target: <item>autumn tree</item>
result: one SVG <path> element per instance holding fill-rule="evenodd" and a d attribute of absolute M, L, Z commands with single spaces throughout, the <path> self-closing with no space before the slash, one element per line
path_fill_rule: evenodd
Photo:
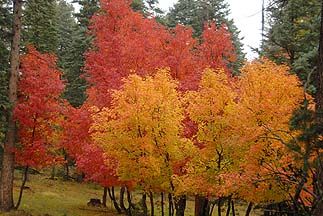
<path fill-rule="evenodd" d="M 179 88 L 185 90 L 197 87 L 203 67 L 208 67 L 210 63 L 203 60 L 204 57 L 202 53 L 210 47 L 215 51 L 217 45 L 219 48 L 214 54 L 212 51 L 208 52 L 213 54 L 211 57 L 214 61 L 211 66 L 215 68 L 220 67 L 234 60 L 234 53 L 230 39 L 230 36 L 225 29 L 218 29 L 212 26 L 213 33 L 209 33 L 210 36 L 200 47 L 191 36 L 191 29 L 179 26 L 172 30 L 167 30 L 153 19 L 143 19 L 142 15 L 131 10 L 130 6 L 123 1 L 117 0 L 101 1 L 101 7 L 104 12 L 93 18 L 93 25 L 91 28 L 95 38 L 93 42 L 93 48 L 86 54 L 85 73 L 88 83 L 92 85 L 87 91 L 89 98 L 88 102 L 97 105 L 98 107 L 107 106 L 110 100 L 106 94 L 107 91 L 120 87 L 121 79 L 131 73 L 135 73 L 139 75 L 146 75 L 158 68 L 170 67 L 171 76 L 179 80 Z M 211 39 L 211 37 L 217 37 L 218 31 L 224 33 L 221 40 Z M 226 59 L 222 65 L 222 58 Z"/>
<path fill-rule="evenodd" d="M 135 75 L 130 75 L 128 79 L 124 79 L 124 84 L 119 91 L 115 91 L 112 95 L 112 103 L 111 108 L 105 108 L 100 112 L 94 115 L 94 123 L 91 128 L 93 132 L 92 136 L 95 143 L 103 148 L 106 154 L 110 155 L 118 161 L 116 170 L 116 174 L 122 182 L 132 182 L 128 186 L 131 190 L 134 188 L 143 190 L 148 193 L 150 191 L 166 191 L 170 193 L 175 192 L 172 176 L 179 171 L 176 164 L 185 161 L 188 153 L 192 153 L 194 146 L 186 139 L 180 137 L 182 129 L 183 111 L 179 95 L 176 89 L 177 83 L 169 77 L 169 71 L 161 70 L 153 77 L 142 77 Z"/>
<path fill-rule="evenodd" d="M 295 111 L 301 106 L 304 98 L 304 91 L 297 76 L 289 74 L 289 67 L 282 65 L 278 65 L 266 59 L 259 60 L 248 64 L 241 70 L 242 74 L 239 78 L 238 86 L 239 100 L 236 114 L 240 113 L 237 125 L 242 134 L 242 139 L 248 147 L 248 151 L 245 155 L 242 165 L 244 168 L 244 183 L 239 190 L 239 196 L 254 203 L 273 201 L 279 202 L 290 199 L 295 193 L 298 183 L 298 174 L 293 171 L 300 168 L 301 161 L 289 147 L 295 142 L 295 138 L 298 133 L 290 129 L 289 123 Z M 298 147 L 303 149 L 303 144 Z"/>
<path fill-rule="evenodd" d="M 133 73 L 142 76 L 153 75 L 157 68 L 162 68 L 169 67 L 171 76 L 179 81 L 179 90 L 184 91 L 191 89 L 196 89 L 201 76 L 201 72 L 206 67 L 223 67 L 227 71 L 226 65 L 233 60 L 235 56 L 230 39 L 230 35 L 225 28 L 217 28 L 212 26 L 203 45 L 199 45 L 196 40 L 192 36 L 192 30 L 186 27 L 178 26 L 172 30 L 168 30 L 163 26 L 159 24 L 152 18 L 147 19 L 141 14 L 133 11 L 128 3 L 120 0 L 100 1 L 101 11 L 92 18 L 92 25 L 90 28 L 94 37 L 93 46 L 86 54 L 85 71 L 84 78 L 85 76 L 90 86 L 87 90 L 88 97 L 85 103 L 81 108 L 86 110 L 93 105 L 97 106 L 100 110 L 104 107 L 109 107 L 111 102 L 111 92 L 121 87 L 121 79 Z M 202 53 L 209 49 L 213 49 L 206 55 Z M 212 59 L 212 63 L 207 62 L 209 58 Z M 220 37 L 221 32 L 226 34 Z M 190 131 L 186 126 L 185 131 Z M 218 40 L 211 37 L 219 37 Z M 219 49 L 215 49 L 218 45 Z"/>
<path fill-rule="evenodd" d="M 196 139 L 200 144 L 200 149 L 188 166 L 189 173 L 184 179 L 180 179 L 179 184 L 185 185 L 185 190 L 190 192 L 190 194 L 198 195 L 196 204 L 198 204 L 200 199 L 204 197 L 213 196 L 219 200 L 218 206 L 220 209 L 221 203 L 221 198 L 230 196 L 232 192 L 229 187 L 238 183 L 235 180 L 239 181 L 239 178 L 233 177 L 239 172 L 238 160 L 242 157 L 238 154 L 243 154 L 243 147 L 238 145 L 237 136 L 234 132 L 230 118 L 233 115 L 236 95 L 229 81 L 230 77 L 221 69 L 216 70 L 208 69 L 204 72 L 198 91 L 188 92 L 187 99 L 188 106 L 187 111 L 191 119 L 198 124 L 198 131 L 196 135 Z M 203 209 L 196 205 L 200 212 L 196 215 L 208 215 L 207 204 L 207 199 Z M 235 151 L 236 147 L 241 150 Z"/>
<path fill-rule="evenodd" d="M 297 184 L 290 184 L 287 177 L 292 171 L 287 167 L 293 163 L 292 155 L 285 144 L 289 142 L 293 134 L 289 129 L 289 121 L 295 109 L 301 104 L 303 97 L 303 92 L 295 75 L 288 75 L 288 68 L 284 66 L 278 66 L 265 59 L 260 61 L 247 64 L 241 71 L 241 76 L 233 79 L 221 70 L 205 70 L 198 92 L 189 92 L 187 101 L 188 105 L 188 112 L 192 120 L 198 124 L 198 131 L 195 137 L 200 144 L 199 154 L 186 165 L 190 174 L 178 178 L 178 183 L 183 190 L 187 190 L 192 194 L 201 195 L 210 199 L 215 198 L 219 201 L 218 206 L 218 214 L 221 214 L 221 198 L 226 197 L 246 200 L 255 203 L 267 202 L 271 200 L 281 201 L 289 198 L 287 193 L 292 193 Z M 281 185 L 289 184 L 289 190 L 281 194 Z M 198 215 L 208 214 L 208 209 L 198 211 Z M 278 181 L 270 177 L 277 176 Z"/>
<path fill-rule="evenodd" d="M 18 87 L 19 93 L 18 102 L 14 110 L 15 119 L 18 123 L 18 142 L 15 150 L 16 158 L 16 163 L 25 167 L 23 183 L 16 208 L 18 208 L 20 203 L 23 188 L 29 168 L 39 169 L 53 165 L 59 161 L 63 162 L 61 157 L 57 155 L 58 145 L 61 131 L 60 128 L 63 120 L 62 109 L 63 102 L 59 98 L 65 86 L 60 78 L 62 72 L 56 69 L 56 60 L 55 56 L 48 54 L 42 54 L 36 51 L 34 47 L 29 47 L 28 54 L 22 55 L 21 72 L 21 76 Z"/>
<path fill-rule="evenodd" d="M 230 32 L 230 35 L 237 58 L 230 63 L 231 70 L 232 68 L 236 74 L 243 64 L 245 59 L 245 55 L 243 52 L 241 40 L 239 31 L 235 25 L 233 20 L 229 18 L 230 9 L 228 3 L 222 0 L 179 0 L 170 10 L 166 15 L 166 25 L 171 28 L 173 28 L 178 24 L 191 27 L 193 29 L 193 33 L 194 37 L 198 38 L 203 42 L 203 32 L 208 28 L 204 24 L 211 22 L 215 24 L 217 29 L 224 25 L 226 29 Z"/>

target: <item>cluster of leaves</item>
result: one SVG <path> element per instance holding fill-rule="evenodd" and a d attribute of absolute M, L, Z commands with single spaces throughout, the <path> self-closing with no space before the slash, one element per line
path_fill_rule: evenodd
<path fill-rule="evenodd" d="M 14 112 L 15 119 L 19 122 L 18 128 L 19 144 L 15 150 L 16 156 L 16 162 L 21 165 L 36 168 L 41 168 L 53 165 L 61 159 L 57 156 L 56 152 L 58 148 L 58 144 L 61 131 L 62 118 L 61 103 L 59 98 L 65 86 L 60 78 L 62 72 L 56 69 L 56 58 L 52 55 L 39 53 L 32 47 L 28 47 L 28 54 L 22 55 L 21 72 L 21 76 L 18 88 L 19 92 L 18 103 L 15 107 Z"/>
<path fill-rule="evenodd" d="M 239 74 L 239 69 L 242 67 L 245 60 L 245 56 L 242 50 L 242 46 L 241 39 L 239 35 L 239 31 L 235 25 L 232 19 L 228 18 L 230 13 L 229 4 L 223 0 L 179 0 L 170 10 L 165 17 L 165 23 L 168 27 L 173 28 L 178 24 L 191 27 L 193 30 L 193 36 L 203 41 L 203 32 L 205 28 L 204 26 L 205 22 L 214 22 L 216 26 L 220 26 L 225 25 L 227 29 L 232 35 L 232 41 L 234 48 L 236 52 L 237 59 L 229 64 L 230 68 L 234 70 L 235 74 Z"/>
<path fill-rule="evenodd" d="M 176 89 L 177 84 L 169 75 L 169 71 L 161 70 L 153 77 L 147 77 L 143 78 L 137 75 L 131 75 L 127 78 L 119 91 L 115 91 L 112 95 L 112 103 L 111 108 L 105 108 L 93 116 L 94 122 L 91 128 L 92 134 L 95 144 L 101 146 L 106 154 L 113 156 L 118 162 L 116 173 L 120 180 L 130 182 L 137 187 L 141 187 L 147 191 L 152 189 L 157 190 L 173 192 L 172 176 L 174 175 L 174 169 L 178 163 L 185 160 L 187 151 L 193 152 L 194 147 L 190 141 L 180 137 L 183 127 L 181 123 L 184 118 L 183 110 L 180 99 L 179 94 Z"/>

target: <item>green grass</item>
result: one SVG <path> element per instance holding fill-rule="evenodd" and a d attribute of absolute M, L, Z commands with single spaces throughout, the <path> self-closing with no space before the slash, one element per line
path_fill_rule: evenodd
<path fill-rule="evenodd" d="M 9 212 L 11 213 L 0 214 L 4 216 L 83 216 L 116 216 L 118 215 L 113 208 L 112 203 L 108 200 L 107 202 L 108 208 L 92 207 L 87 206 L 87 202 L 92 198 L 97 198 L 102 199 L 103 190 L 101 187 L 91 184 L 82 184 L 70 181 L 64 181 L 59 178 L 57 180 L 49 179 L 47 175 L 35 175 L 29 174 L 29 180 L 25 185 L 29 188 L 24 190 L 22 200 L 19 211 Z M 185 216 L 194 216 L 194 198 L 189 196 L 185 213 Z M 22 174 L 16 173 L 15 185 L 14 192 L 16 201 L 21 182 L 20 178 Z M 236 203 L 236 215 L 239 216 L 245 215 L 246 205 Z M 160 199 L 159 195 L 154 195 L 156 216 L 160 216 Z M 138 202 L 140 198 L 139 193 L 134 193 L 133 197 L 133 201 Z M 257 216 L 261 215 L 259 210 L 252 212 L 251 216 Z M 217 215 L 216 205 L 213 214 L 215 216 Z M 165 214 L 167 215 L 167 204 L 164 206 L 165 210 Z M 223 208 L 222 215 L 225 215 L 226 208 Z M 150 207 L 149 200 L 147 196 L 147 206 Z M 116 195 L 118 195 L 118 191 L 116 189 Z"/>
<path fill-rule="evenodd" d="M 20 207 L 18 212 L 12 212 L 9 214 L 1 214 L 4 215 L 28 215 L 28 213 L 34 216 L 41 216 L 45 215 L 56 216 L 87 216 L 91 215 L 96 216 L 112 216 L 116 215 L 114 210 L 109 207 L 107 208 L 96 208 L 87 206 L 87 202 L 92 198 L 101 198 L 102 196 L 103 190 L 96 189 L 92 184 L 81 184 L 69 181 L 64 181 L 60 179 L 54 180 L 50 179 L 46 176 L 38 175 L 29 175 L 29 180 L 25 185 L 30 188 L 24 190 L 24 191 Z M 21 183 L 19 179 L 15 179 L 15 185 L 14 192 L 16 201 L 19 193 L 19 188 Z M 21 213 L 25 211 L 25 214 Z"/>

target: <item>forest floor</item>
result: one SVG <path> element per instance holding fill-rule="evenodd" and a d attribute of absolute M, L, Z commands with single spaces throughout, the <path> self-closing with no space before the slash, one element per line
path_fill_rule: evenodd
<path fill-rule="evenodd" d="M 87 206 L 87 202 L 92 198 L 102 199 L 103 189 L 99 186 L 88 183 L 79 183 L 71 181 L 64 181 L 60 178 L 51 179 L 46 175 L 37 174 L 37 175 L 30 174 L 29 179 L 26 184 L 21 203 L 18 211 L 14 211 L 9 213 L 1 214 L 3 216 L 117 216 L 116 210 L 113 209 L 113 206 L 109 199 L 108 199 L 106 208 L 100 207 L 93 207 Z M 185 215 L 190 216 L 194 216 L 194 203 L 193 198 L 188 199 Z M 15 200 L 17 200 L 21 183 L 21 174 L 18 172 L 15 179 L 15 189 L 14 187 Z M 245 215 L 246 205 L 236 205 L 236 216 L 240 216 Z M 157 195 L 155 199 L 156 205 L 156 216 L 159 216 L 160 208 Z M 252 212 L 250 216 L 258 216 L 262 215 L 260 210 L 257 209 Z M 134 199 L 135 202 L 139 200 L 139 195 L 134 194 Z M 223 208 L 222 215 L 225 215 L 226 208 Z M 216 216 L 216 206 L 213 215 Z"/>

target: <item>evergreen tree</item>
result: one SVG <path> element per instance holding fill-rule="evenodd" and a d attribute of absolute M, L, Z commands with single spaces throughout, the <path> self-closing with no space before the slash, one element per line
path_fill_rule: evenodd
<path fill-rule="evenodd" d="M 98 0 L 73 0 L 73 3 L 77 3 L 80 5 L 80 9 L 79 13 L 76 13 L 75 15 L 78 21 L 80 26 L 86 27 L 86 28 L 90 26 L 90 21 L 92 17 L 99 9 L 100 5 L 100 1 Z"/>
<path fill-rule="evenodd" d="M 88 29 L 90 25 L 90 21 L 92 17 L 95 13 L 99 11 L 100 4 L 99 0 L 74 0 L 73 3 L 78 3 L 80 6 L 80 11 L 74 14 L 77 19 L 77 25 L 71 24 L 72 31 L 70 37 L 73 39 L 70 41 L 70 48 L 68 52 L 64 57 L 65 61 L 65 66 L 62 66 L 64 70 L 64 75 L 68 82 L 66 89 L 63 95 L 74 107 L 78 107 L 83 104 L 86 98 L 86 83 L 85 79 L 79 77 L 83 74 L 82 69 L 85 61 L 84 54 L 91 46 L 92 41 L 93 37 L 88 35 Z M 65 25 L 64 24 L 64 18 L 62 18 L 61 25 Z M 71 11 L 67 12 L 69 18 L 71 15 Z M 63 8 L 65 6 L 61 3 Z M 65 28 L 64 26 L 61 28 Z"/>
<path fill-rule="evenodd" d="M 58 60 L 58 65 L 64 72 L 64 77 L 67 81 L 66 89 L 63 95 L 73 106 L 77 107 L 82 104 L 86 97 L 85 92 L 86 84 L 84 79 L 80 79 L 81 69 L 83 66 L 84 57 L 83 59 L 83 52 L 87 49 L 88 45 L 85 43 L 91 43 L 86 38 L 86 33 L 83 27 L 78 25 L 77 24 L 73 16 L 74 8 L 71 4 L 69 4 L 64 0 L 60 0 L 58 3 L 58 28 L 59 42 L 58 53 L 57 53 L 59 61 Z"/>
<path fill-rule="evenodd" d="M 234 63 L 230 65 L 233 70 L 238 73 L 238 69 L 242 66 L 245 59 L 245 54 L 243 53 L 241 39 L 239 36 L 239 32 L 237 28 L 234 24 L 233 20 L 228 18 L 230 12 L 228 4 L 223 0 L 179 0 L 170 10 L 166 17 L 166 23 L 170 28 L 174 28 L 178 24 L 189 26 L 193 28 L 193 35 L 201 39 L 201 35 L 204 28 L 204 24 L 209 21 L 213 21 L 217 26 L 226 25 L 228 29 L 232 35 L 232 39 L 237 55 L 237 59 Z"/>
<path fill-rule="evenodd" d="M 0 38 L 3 38 L 0 41 L 0 84 L 1 82 L 0 89 L 0 144 L 4 142 L 5 122 L 6 124 L 7 109 L 9 106 L 7 95 L 8 87 L 8 77 L 9 59 L 9 55 L 10 45 L 12 37 L 11 38 L 12 16 L 12 6 L 9 0 L 3 0 L 0 4 Z M 0 145 L 0 149 L 1 147 L 3 145 Z"/>
<path fill-rule="evenodd" d="M 46 52 L 54 53 L 56 54 L 58 50 L 58 44 L 59 40 L 58 33 L 57 7 L 57 0 L 29 0 L 26 4 L 23 17 L 23 30 L 22 35 L 23 45 L 32 44 L 36 47 L 38 51 L 45 53 Z"/>
<path fill-rule="evenodd" d="M 317 51 L 319 42 L 320 10 L 320 0 L 310 0 L 306 1 L 300 0 L 271 0 L 268 5 L 267 9 L 269 16 L 268 25 L 268 29 L 265 36 L 266 36 L 262 50 L 262 54 L 280 64 L 286 64 L 290 66 L 293 73 L 296 73 L 304 83 L 307 81 L 308 75 L 314 72 L 317 64 Z M 315 82 L 308 86 L 308 90 L 314 93 L 314 88 Z"/>

